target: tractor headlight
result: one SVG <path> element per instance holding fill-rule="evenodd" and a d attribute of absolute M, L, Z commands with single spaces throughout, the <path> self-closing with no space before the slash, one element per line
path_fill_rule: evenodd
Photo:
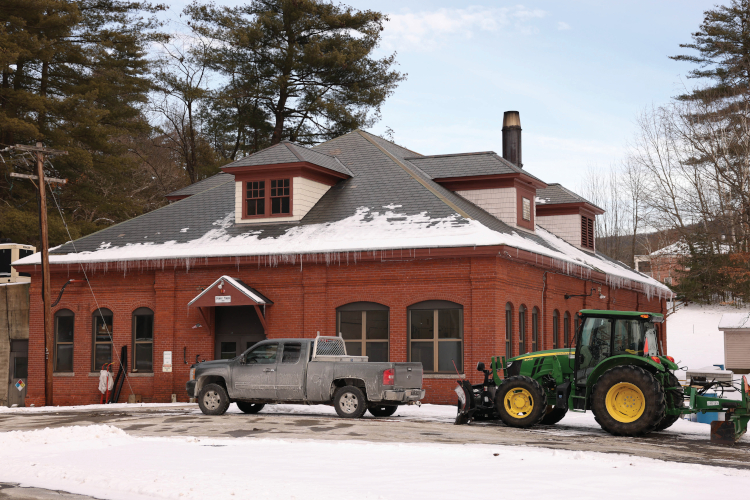
<path fill-rule="evenodd" d="M 194 367 L 190 369 L 189 376 L 189 380 L 195 380 L 195 369 Z"/>

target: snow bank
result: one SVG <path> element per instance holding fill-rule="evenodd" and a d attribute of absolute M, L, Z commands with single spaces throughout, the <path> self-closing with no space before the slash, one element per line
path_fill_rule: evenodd
<path fill-rule="evenodd" d="M 107 426 L 76 427 L 0 434 L 0 480 L 110 499 L 203 499 L 207 498 L 272 499 L 449 499 L 464 498 L 468 492 L 494 492 L 505 477 L 507 490 L 521 492 L 528 498 L 624 499 L 653 497 L 655 492 L 667 492 L 670 498 L 714 495 L 718 483 L 724 491 L 746 491 L 750 484 L 750 471 L 667 462 L 615 454 L 490 445 L 463 445 L 387 443 L 243 438 L 237 439 L 208 439 L 191 437 L 153 438 L 126 436 Z M 587 479 L 583 482 L 570 480 L 570 471 Z M 54 438 L 57 433 L 66 435 L 64 439 Z M 625 489 L 612 486 L 628 484 Z"/>

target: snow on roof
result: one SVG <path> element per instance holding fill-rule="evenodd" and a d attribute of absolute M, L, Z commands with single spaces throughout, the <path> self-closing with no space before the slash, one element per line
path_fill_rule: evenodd
<path fill-rule="evenodd" d="M 504 245 L 548 257 L 551 263 L 569 273 L 588 273 L 598 271 L 606 274 L 608 283 L 616 287 L 629 286 L 636 281 L 645 286 L 647 295 L 671 296 L 669 289 L 657 281 L 634 271 L 622 264 L 580 250 L 537 225 L 536 232 L 548 245 L 539 244 L 516 232 L 509 234 L 493 231 L 475 220 L 465 220 L 457 214 L 443 218 L 431 218 L 425 214 L 409 215 L 388 208 L 382 211 L 374 211 L 362 206 L 353 216 L 331 223 L 292 226 L 279 236 L 262 238 L 256 226 L 237 236 L 228 235 L 227 229 L 232 226 L 234 212 L 228 213 L 224 219 L 215 222 L 216 228 L 191 241 L 184 243 L 169 241 L 162 244 L 142 243 L 114 246 L 109 242 L 103 242 L 96 251 L 50 255 L 51 264 L 88 264 L 135 261 L 166 261 L 215 257 L 266 256 L 278 261 L 294 263 L 304 255 L 435 248 Z M 39 253 L 17 261 L 13 265 L 39 264 Z M 342 256 L 333 256 L 334 260 L 340 260 Z"/>
<path fill-rule="evenodd" d="M 726 313 L 722 315 L 718 328 L 721 330 L 740 329 L 745 329 L 750 330 L 750 311 L 746 312 L 736 313 Z"/>

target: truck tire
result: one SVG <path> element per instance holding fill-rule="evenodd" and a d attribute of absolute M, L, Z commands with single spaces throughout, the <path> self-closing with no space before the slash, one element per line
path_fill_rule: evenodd
<path fill-rule="evenodd" d="M 513 427 L 526 428 L 539 423 L 544 416 L 547 407 L 544 389 L 536 380 L 525 376 L 513 376 L 505 380 L 496 391 L 495 405 L 501 420 L 507 425 Z"/>
<path fill-rule="evenodd" d="M 202 412 L 207 415 L 221 415 L 225 413 L 230 403 L 228 395 L 225 389 L 220 385 L 211 383 L 205 386 L 201 389 L 198 398 L 198 403 Z"/>
<path fill-rule="evenodd" d="M 665 390 L 667 402 L 671 399 L 672 405 L 675 408 L 684 408 L 684 390 L 676 376 L 672 373 L 669 373 L 668 378 L 668 386 L 669 390 Z M 658 431 L 665 430 L 674 424 L 680 417 L 680 415 L 665 415 L 665 416 L 657 426 L 655 430 Z M 670 388 L 676 388 L 674 390 Z"/>
<path fill-rule="evenodd" d="M 255 414 L 259 412 L 264 408 L 265 404 L 260 404 L 241 401 L 236 402 L 238 408 L 245 414 Z"/>
<path fill-rule="evenodd" d="M 628 365 L 613 368 L 604 373 L 594 385 L 592 393 L 591 407 L 597 421 L 605 431 L 617 436 L 641 436 L 652 432 L 662 420 L 665 414 L 665 392 L 661 385 L 652 374 L 640 367 Z"/>
<path fill-rule="evenodd" d="M 378 406 L 373 406 L 367 409 L 374 417 L 389 417 L 393 415 L 397 410 L 398 406 L 393 405 L 385 406 L 382 405 Z"/>
<path fill-rule="evenodd" d="M 335 410 L 340 417 L 347 418 L 361 418 L 367 409 L 367 404 L 365 396 L 361 389 L 355 386 L 344 386 L 337 389 L 334 394 L 333 402 Z"/>
<path fill-rule="evenodd" d="M 562 409 L 552 406 L 548 406 L 544 415 L 540 423 L 542 425 L 553 425 L 557 423 L 564 418 L 567 413 L 567 410 Z"/>

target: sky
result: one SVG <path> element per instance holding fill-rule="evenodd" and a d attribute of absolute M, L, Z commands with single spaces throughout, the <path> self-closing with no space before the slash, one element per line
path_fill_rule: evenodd
<path fill-rule="evenodd" d="M 589 169 L 607 169 L 620 163 L 626 156 L 628 143 L 636 132 L 635 117 L 649 106 L 662 104 L 696 82 L 685 78 L 692 66 L 667 57 L 687 52 L 678 45 L 692 41 L 690 35 L 699 28 L 705 10 L 716 2 L 691 0 L 660 0 L 598 1 L 588 0 L 513 2 L 494 1 L 344 0 L 345 4 L 361 9 L 377 10 L 389 15 L 377 56 L 397 52 L 398 70 L 409 75 L 382 107 L 382 118 L 370 131 L 381 135 L 389 126 L 397 143 L 425 155 L 492 150 L 502 154 L 501 128 L 504 110 L 519 110 L 523 132 L 523 167 L 547 182 L 559 182 L 575 190 Z M 186 0 L 172 0 L 171 15 L 176 17 Z M 218 0 L 217 4 L 242 5 L 242 0 Z"/>

